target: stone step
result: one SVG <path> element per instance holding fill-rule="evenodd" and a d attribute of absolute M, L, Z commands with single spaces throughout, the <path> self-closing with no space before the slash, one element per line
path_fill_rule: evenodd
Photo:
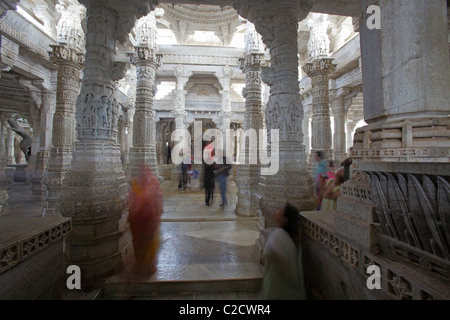
<path fill-rule="evenodd" d="M 208 296 L 215 297 L 242 297 L 242 299 L 249 298 L 257 298 L 262 287 L 262 277 L 254 277 L 256 278 L 236 279 L 219 279 L 197 280 L 159 281 L 149 281 L 129 282 L 111 279 L 107 280 L 104 285 L 103 299 L 201 299 Z"/>
<path fill-rule="evenodd" d="M 79 290 L 73 289 L 74 290 L 65 289 L 63 290 L 63 294 L 62 299 L 65 300 L 97 300 L 102 299 L 103 293 L 103 292 L 102 288 L 98 288 L 88 291 Z"/>

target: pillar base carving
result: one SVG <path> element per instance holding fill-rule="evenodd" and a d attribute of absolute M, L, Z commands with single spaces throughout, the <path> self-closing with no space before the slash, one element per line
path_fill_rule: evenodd
<path fill-rule="evenodd" d="M 128 215 L 128 186 L 120 159 L 120 147 L 113 143 L 107 143 L 99 141 L 77 142 L 73 156 L 72 171 L 66 174 L 63 184 L 61 197 L 57 205 L 57 210 L 65 217 L 71 217 L 73 222 L 73 232 L 67 242 L 67 255 L 68 263 L 80 266 L 84 278 L 89 281 L 120 269 L 125 262 L 132 258 L 131 239 L 129 234 Z"/>
<path fill-rule="evenodd" d="M 354 143 L 352 155 L 357 161 L 368 162 L 434 162 L 447 163 L 450 159 L 450 122 L 450 118 L 446 117 L 433 117 L 428 118 L 409 119 L 389 120 L 391 121 L 382 120 L 368 125 L 357 130 L 354 137 Z"/>
<path fill-rule="evenodd" d="M 234 179 L 238 188 L 238 201 L 236 207 L 236 214 L 244 216 L 258 216 L 258 205 L 257 207 L 258 200 L 255 196 L 255 192 L 257 191 L 259 186 L 260 171 L 260 167 L 261 166 L 257 165 L 242 164 L 238 166 L 237 176 Z"/>

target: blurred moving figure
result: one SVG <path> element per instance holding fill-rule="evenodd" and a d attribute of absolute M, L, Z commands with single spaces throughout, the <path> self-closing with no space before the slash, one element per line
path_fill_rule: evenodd
<path fill-rule="evenodd" d="M 271 300 L 280 299 L 285 300 L 306 299 L 306 295 L 304 283 L 302 257 L 300 242 L 299 223 L 300 218 L 298 210 L 288 203 L 284 207 L 277 209 L 273 214 L 273 218 L 276 226 L 270 234 L 265 246 L 263 253 L 264 265 L 264 273 L 262 298 Z"/>
<path fill-rule="evenodd" d="M 321 211 L 331 211 L 337 209 L 337 199 L 341 194 L 341 184 L 344 183 L 344 175 L 343 170 L 339 170 L 336 175 L 336 179 L 330 179 L 329 182 L 325 186 L 325 190 L 323 193 Z"/>
<path fill-rule="evenodd" d="M 138 177 L 132 180 L 129 198 L 129 221 L 132 234 L 134 251 L 137 262 L 137 271 L 142 274 L 150 275 L 156 272 L 157 259 L 157 255 L 159 247 L 159 233 L 160 219 L 163 212 L 163 197 L 158 180 L 152 173 L 147 163 L 141 166 L 140 172 Z"/>
<path fill-rule="evenodd" d="M 227 203 L 226 193 L 227 185 L 227 179 L 229 175 L 229 171 L 230 171 L 232 167 L 231 165 L 227 163 L 227 159 L 224 155 L 223 159 L 223 163 L 221 164 L 216 164 L 216 166 L 214 171 L 217 181 L 218 179 L 221 196 L 222 201 L 223 202 L 219 205 L 223 207 L 228 204 Z"/>

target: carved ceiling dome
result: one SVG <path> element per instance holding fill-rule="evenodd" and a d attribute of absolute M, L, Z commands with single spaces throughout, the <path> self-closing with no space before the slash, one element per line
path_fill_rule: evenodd
<path fill-rule="evenodd" d="M 190 4 L 177 5 L 169 4 L 161 4 L 159 8 L 164 10 L 163 16 L 160 20 L 161 24 L 171 29 L 175 34 L 178 44 L 187 44 L 190 35 L 194 35 L 195 31 L 211 32 L 220 39 L 221 44 L 227 46 L 229 45 L 236 30 L 239 26 L 244 25 L 244 21 L 231 6 L 198 5 Z"/>

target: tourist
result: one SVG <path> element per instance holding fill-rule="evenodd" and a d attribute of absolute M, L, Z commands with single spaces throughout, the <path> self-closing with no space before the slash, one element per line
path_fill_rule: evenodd
<path fill-rule="evenodd" d="M 147 276 L 156 273 L 157 263 L 157 255 L 159 248 L 160 240 L 159 235 L 160 219 L 163 212 L 163 197 L 158 180 L 152 173 L 148 164 L 143 164 L 140 169 L 139 175 L 131 181 L 131 187 L 129 195 L 129 213 L 128 218 L 130 225 L 132 237 L 134 252 L 137 264 L 136 272 Z"/>
<path fill-rule="evenodd" d="M 306 294 L 304 284 L 300 239 L 299 224 L 300 217 L 298 209 L 287 203 L 285 206 L 276 210 L 272 216 L 276 226 L 270 234 L 267 240 L 262 256 L 264 263 L 264 272 L 262 298 L 271 300 L 280 299 L 285 300 L 302 299 L 306 299 Z"/>
<path fill-rule="evenodd" d="M 327 187 L 327 184 L 330 183 L 330 179 L 331 180 L 327 174 L 319 174 L 318 181 L 319 179 L 320 189 L 317 195 L 319 203 L 317 209 L 319 212 L 321 209 L 323 194 Z"/>
<path fill-rule="evenodd" d="M 352 153 L 353 148 L 352 146 L 349 150 L 349 157 L 341 163 L 341 165 L 344 169 L 344 182 L 349 180 L 350 178 L 350 168 L 353 162 L 352 161 L 352 157 L 351 153 Z"/>
<path fill-rule="evenodd" d="M 318 162 L 318 166 L 314 177 L 315 181 L 314 180 L 315 189 L 315 193 L 317 197 L 318 195 L 320 190 L 320 186 L 319 175 L 322 174 L 326 173 L 326 168 L 327 164 L 328 164 L 324 154 L 322 151 L 317 151 L 315 154 L 315 161 Z"/>
<path fill-rule="evenodd" d="M 187 188 L 187 183 L 188 175 L 187 170 L 188 172 L 188 166 L 185 159 L 183 159 L 181 165 L 181 173 L 180 180 L 178 185 L 178 189 L 181 189 L 186 190 Z"/>
<path fill-rule="evenodd" d="M 344 181 L 344 177 L 341 169 L 336 175 L 336 179 L 330 179 L 330 183 L 327 183 L 325 190 L 323 194 L 322 202 L 321 211 L 327 211 L 336 210 L 337 208 L 337 199 L 341 194 L 341 185 Z"/>
<path fill-rule="evenodd" d="M 329 161 L 328 168 L 328 172 L 327 170 L 326 174 L 328 177 L 328 179 L 335 179 L 336 177 L 336 172 L 338 168 L 336 166 L 336 162 L 334 161 Z"/>
<path fill-rule="evenodd" d="M 214 167 L 214 164 L 208 164 L 204 162 L 204 178 L 205 198 L 205 203 L 208 207 L 209 206 L 211 205 L 213 201 L 215 184 Z"/>
<path fill-rule="evenodd" d="M 227 160 L 225 156 L 223 158 L 223 163 L 221 164 L 216 164 L 216 167 L 214 171 L 216 177 L 219 182 L 219 186 L 221 195 L 222 203 L 219 205 L 223 207 L 227 204 L 226 193 L 227 183 L 227 179 L 229 175 L 229 170 L 233 167 L 229 164 L 227 164 Z"/>
<path fill-rule="evenodd" d="M 192 185 L 192 189 L 193 191 L 197 191 L 199 187 L 199 171 L 195 169 L 193 169 L 192 172 L 192 178 L 193 180 Z"/>

